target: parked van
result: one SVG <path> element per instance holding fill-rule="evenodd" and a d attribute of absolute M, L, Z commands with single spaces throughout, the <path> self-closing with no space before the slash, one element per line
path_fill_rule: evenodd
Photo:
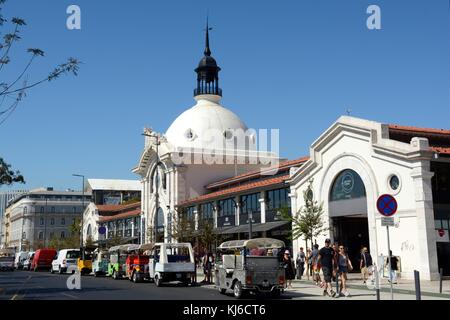
<path fill-rule="evenodd" d="M 53 249 L 38 249 L 35 253 L 33 260 L 31 264 L 31 270 L 37 271 L 40 269 L 45 269 L 49 271 L 52 266 L 52 262 L 55 258 L 57 254 L 57 251 Z"/>
<path fill-rule="evenodd" d="M 15 268 L 19 270 L 24 268 L 23 267 L 24 263 L 28 256 L 28 252 L 21 251 L 21 252 L 16 253 L 15 258 L 14 264 Z"/>
<path fill-rule="evenodd" d="M 24 262 L 23 266 L 23 270 L 31 270 L 31 266 L 34 256 L 35 252 L 33 251 L 30 252 L 29 251 L 26 259 Z"/>
<path fill-rule="evenodd" d="M 63 249 L 58 252 L 57 259 L 53 260 L 50 272 L 52 273 L 57 272 L 60 274 L 68 272 L 69 273 L 75 273 L 77 269 L 77 260 L 80 256 L 80 249 Z"/>

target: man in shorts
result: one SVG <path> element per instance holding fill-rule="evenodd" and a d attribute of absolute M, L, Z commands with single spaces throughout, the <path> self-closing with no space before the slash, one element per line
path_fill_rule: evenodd
<path fill-rule="evenodd" d="M 326 238 L 325 242 L 325 246 L 319 251 L 319 257 L 318 259 L 321 266 L 324 278 L 325 284 L 323 295 L 326 296 L 328 295 L 335 298 L 336 293 L 333 291 L 331 283 L 333 270 L 334 270 L 334 251 L 330 245 L 332 240 Z"/>

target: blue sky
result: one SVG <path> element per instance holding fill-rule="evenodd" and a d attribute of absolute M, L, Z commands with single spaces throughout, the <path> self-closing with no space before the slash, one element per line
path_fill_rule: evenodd
<path fill-rule="evenodd" d="M 30 81 L 46 75 L 57 64 L 72 56 L 84 61 L 78 77 L 65 77 L 32 90 L 7 122 L 0 126 L 0 155 L 23 173 L 27 181 L 26 188 L 52 186 L 59 189 L 79 188 L 79 181 L 70 175 L 75 172 L 94 178 L 138 178 L 129 170 L 136 165 L 143 147 L 142 131 L 145 126 L 164 132 L 179 114 L 194 104 L 192 94 L 195 83 L 195 68 L 203 53 L 205 16 L 208 9 L 212 26 L 211 43 L 212 52 L 222 69 L 220 76 L 224 97 L 222 103 L 235 112 L 252 128 L 280 128 L 280 148 L 282 156 L 292 159 L 308 154 L 310 143 L 350 107 L 353 116 L 389 123 L 450 129 L 450 6 L 448 0 L 370 0 L 195 1 L 177 0 L 160 1 L 46 0 L 8 0 L 3 15 L 23 17 L 28 24 L 21 34 L 23 39 L 13 50 L 11 65 L 0 76 L 2 81 L 17 73 L 25 61 L 22 52 L 28 47 L 40 47 L 47 55 L 36 63 L 29 75 Z M 69 31 L 66 27 L 66 8 L 71 4 L 80 5 L 82 12 L 82 30 Z M 366 28 L 367 8 L 371 3 L 381 6 L 382 30 L 372 31 Z"/>

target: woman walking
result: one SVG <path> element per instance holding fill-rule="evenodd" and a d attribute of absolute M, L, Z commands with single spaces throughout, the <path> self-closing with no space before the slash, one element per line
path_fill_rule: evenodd
<path fill-rule="evenodd" d="M 344 246 L 340 245 L 339 248 L 339 253 L 337 258 L 338 268 L 338 274 L 340 281 L 340 291 L 339 295 L 343 295 L 346 297 L 350 296 L 346 285 L 348 272 L 352 270 L 354 268 L 353 267 L 349 258 L 345 250 Z"/>
<path fill-rule="evenodd" d="M 286 285 L 287 288 L 292 288 L 292 281 L 295 277 L 294 265 L 291 256 L 290 258 L 290 254 L 289 250 L 286 250 L 283 257 L 283 263 L 285 271 Z"/>

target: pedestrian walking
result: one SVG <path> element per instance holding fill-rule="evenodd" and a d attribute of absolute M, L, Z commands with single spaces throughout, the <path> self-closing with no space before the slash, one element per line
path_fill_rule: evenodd
<path fill-rule="evenodd" d="M 324 296 L 328 295 L 335 298 L 336 292 L 333 291 L 331 283 L 333 268 L 334 270 L 334 251 L 330 245 L 332 240 L 326 238 L 325 242 L 325 246 L 319 251 L 318 260 L 322 269 L 323 274 L 325 283 L 323 294 Z"/>
<path fill-rule="evenodd" d="M 390 276 L 388 282 L 392 281 L 393 284 L 397 284 L 397 280 L 398 262 L 398 257 L 392 255 L 392 251 L 390 251 L 391 263 L 391 271 Z"/>
<path fill-rule="evenodd" d="M 204 256 L 203 255 L 202 263 L 204 275 L 204 280 L 201 282 L 204 283 L 211 283 L 211 279 L 212 261 L 212 256 L 207 250 Z"/>
<path fill-rule="evenodd" d="M 302 277 L 304 272 L 305 263 L 306 257 L 303 247 L 301 247 L 298 254 L 297 255 L 296 263 L 297 271 L 297 279 L 301 280 Z"/>
<path fill-rule="evenodd" d="M 337 272 L 340 282 L 340 290 L 339 295 L 345 295 L 343 296 L 347 297 L 350 295 L 347 288 L 346 284 L 347 280 L 347 273 L 353 270 L 353 266 L 343 245 L 340 245 L 338 248 L 339 252 L 337 256 Z"/>
<path fill-rule="evenodd" d="M 286 288 L 292 288 L 292 281 L 295 277 L 294 264 L 290 255 L 290 254 L 289 250 L 285 250 L 283 258 L 283 266 L 285 270 L 286 286 L 285 284 Z"/>
<path fill-rule="evenodd" d="M 307 248 L 306 253 L 305 262 L 306 268 L 306 272 L 307 278 L 309 281 L 309 277 L 312 276 L 312 271 L 311 260 L 312 262 L 311 253 L 311 249 Z"/>
<path fill-rule="evenodd" d="M 362 248 L 361 253 L 360 268 L 361 272 L 364 285 L 365 284 L 368 278 L 369 274 L 369 267 L 371 270 L 371 268 L 373 264 L 372 258 L 366 246 Z"/>
<path fill-rule="evenodd" d="M 336 242 L 332 244 L 333 254 L 333 264 L 334 268 L 332 274 L 332 281 L 335 282 L 337 281 L 337 269 L 336 269 L 338 265 L 339 247 L 339 244 Z"/>
<path fill-rule="evenodd" d="M 322 286 L 322 283 L 320 275 L 321 266 L 319 260 L 319 249 L 318 251 L 319 246 L 316 244 L 315 244 L 311 253 L 311 262 L 313 273 L 313 281 L 315 281 L 316 285 L 321 286 Z"/>

